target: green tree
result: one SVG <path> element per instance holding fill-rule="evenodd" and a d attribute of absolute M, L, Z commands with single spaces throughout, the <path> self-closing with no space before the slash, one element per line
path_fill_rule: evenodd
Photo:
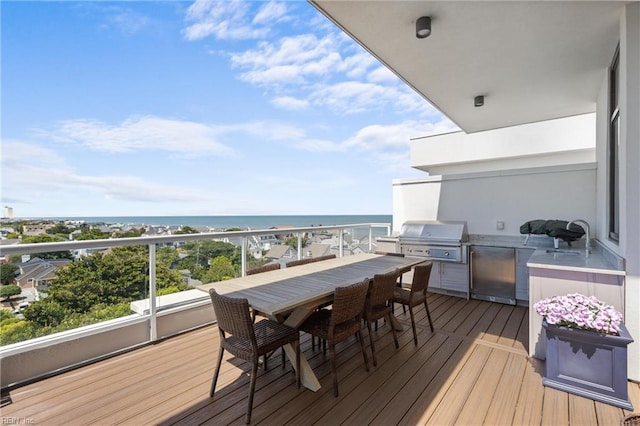
<path fill-rule="evenodd" d="M 16 273 L 20 269 L 17 265 L 13 263 L 4 263 L 0 265 L 0 284 L 5 285 L 13 283 Z"/>
<path fill-rule="evenodd" d="M 52 227 L 47 230 L 46 233 L 52 235 L 61 235 L 68 236 L 72 231 L 73 233 L 74 228 L 71 228 L 63 223 L 57 223 Z"/>
<path fill-rule="evenodd" d="M 57 277 L 49 286 L 49 296 L 63 307 L 73 312 L 87 312 L 91 307 L 99 304 L 114 305 L 125 303 L 147 297 L 148 281 L 148 250 L 146 246 L 115 247 L 111 253 L 99 253 L 81 259 L 59 270 Z M 158 262 L 156 266 L 157 289 L 174 286 L 182 290 L 187 288 L 179 273 L 171 270 L 167 265 Z"/>
<path fill-rule="evenodd" d="M 103 232 L 96 228 L 90 228 L 84 227 L 79 234 L 74 234 L 73 239 L 79 241 L 87 240 L 106 239 L 110 237 L 110 233 Z"/>
<path fill-rule="evenodd" d="M 6 285 L 0 285 L 0 297 L 5 299 L 5 301 L 8 301 L 13 309 L 13 297 L 21 294 L 21 289 L 18 285 L 14 284 L 10 284 Z"/>
<path fill-rule="evenodd" d="M 179 230 L 174 233 L 177 234 L 197 234 L 200 232 L 199 231 L 192 227 L 188 226 L 182 226 Z"/>
<path fill-rule="evenodd" d="M 193 278 L 203 280 L 206 271 L 209 267 L 211 261 L 217 257 L 222 256 L 232 260 L 236 255 L 237 248 L 233 244 L 219 241 L 207 240 L 202 240 L 198 241 L 186 242 L 182 249 L 182 253 L 188 255 L 178 261 L 176 265 L 177 269 L 187 269 L 191 271 Z"/>
<path fill-rule="evenodd" d="M 285 241 L 285 245 L 287 245 L 297 249 L 298 245 L 298 240 L 296 236 L 288 238 Z M 303 236 L 302 241 L 302 247 L 305 247 L 308 243 L 308 238 Z"/>
<path fill-rule="evenodd" d="M 48 297 L 42 300 L 34 302 L 26 309 L 23 312 L 25 319 L 41 327 L 54 327 L 59 325 L 69 313 L 62 305 L 51 298 Z"/>
<path fill-rule="evenodd" d="M 157 249 L 156 253 L 157 259 L 157 263 L 161 263 L 172 269 L 176 265 L 179 260 L 179 253 L 175 248 L 171 247 L 161 247 Z"/>
<path fill-rule="evenodd" d="M 41 234 L 43 235 L 27 236 L 23 237 L 22 241 L 24 244 L 39 243 L 61 242 L 66 241 L 63 237 L 46 234 Z M 42 259 L 74 259 L 70 251 L 60 251 L 62 252 L 57 252 L 35 253 L 30 256 L 34 257 L 38 257 Z"/>
<path fill-rule="evenodd" d="M 131 230 L 118 232 L 116 235 L 116 238 L 124 238 L 139 237 L 143 235 L 145 231 L 143 228 L 132 228 Z"/>
<path fill-rule="evenodd" d="M 209 268 L 206 272 L 203 277 L 203 282 L 215 282 L 233 278 L 235 277 L 235 273 L 236 271 L 234 266 L 231 262 L 229 258 L 222 256 L 218 256 L 212 260 Z"/>

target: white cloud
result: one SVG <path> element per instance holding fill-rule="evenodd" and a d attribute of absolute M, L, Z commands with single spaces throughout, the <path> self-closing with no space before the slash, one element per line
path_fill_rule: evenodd
<path fill-rule="evenodd" d="M 275 22 L 280 22 L 289 20 L 287 16 L 286 17 L 287 9 L 285 3 L 270 1 L 261 7 L 255 16 L 252 21 L 253 24 L 269 24 Z"/>
<path fill-rule="evenodd" d="M 40 134 L 63 142 L 79 144 L 93 150 L 106 152 L 121 153 L 136 151 L 166 151 L 187 156 L 222 155 L 226 156 L 235 154 L 233 150 L 219 141 L 221 130 L 214 127 L 195 122 L 174 120 L 150 116 L 128 119 L 119 124 L 111 125 L 97 120 L 83 119 L 63 121 L 51 131 L 39 130 Z"/>
<path fill-rule="evenodd" d="M 184 29 L 183 33 L 186 39 L 191 41 L 205 38 L 209 36 L 213 36 L 219 39 L 243 39 L 262 38 L 268 31 L 267 27 L 252 25 L 248 15 L 251 7 L 250 3 L 238 0 L 224 1 L 196 0 L 187 10 L 185 21 L 192 23 Z"/>
<path fill-rule="evenodd" d="M 284 96 L 280 97 L 276 97 L 270 102 L 275 106 L 282 109 L 291 110 L 303 110 L 308 108 L 309 104 L 308 100 L 300 99 L 288 96 Z"/>
<path fill-rule="evenodd" d="M 52 149 L 32 143 L 13 140 L 2 141 L 3 150 L 2 163 L 2 200 L 21 199 L 26 203 L 36 204 L 49 197 L 56 197 L 60 194 L 78 194 L 78 201 L 84 198 L 81 194 L 99 195 L 103 198 L 123 201 L 152 202 L 162 203 L 208 201 L 214 199 L 214 194 L 196 189 L 151 181 L 135 176 L 93 175 L 80 174 Z"/>
<path fill-rule="evenodd" d="M 278 40 L 277 44 L 266 42 L 260 42 L 255 49 L 231 55 L 232 66 L 245 70 L 238 76 L 243 80 L 255 85 L 262 86 L 276 85 L 280 86 L 291 85 L 298 85 L 305 82 L 310 77 L 320 77 L 345 66 L 340 65 L 342 61 L 340 54 L 335 49 L 336 39 L 329 36 L 319 39 L 314 34 L 305 34 L 292 37 L 286 37 Z"/>
<path fill-rule="evenodd" d="M 450 121 L 444 119 L 435 123 L 407 121 L 392 125 L 373 125 L 362 128 L 352 137 L 344 141 L 344 146 L 353 149 L 372 151 L 396 151 L 400 150 L 408 154 L 409 139 L 443 133 L 457 129 Z M 404 167 L 409 163 L 405 160 Z"/>
<path fill-rule="evenodd" d="M 327 20 L 314 14 L 314 33 L 307 32 L 259 42 L 252 48 L 228 53 L 232 66 L 237 72 L 237 78 L 251 85 L 266 89 L 265 95 L 273 97 L 270 103 L 284 109 L 298 109 L 306 105 L 327 109 L 336 114 L 361 114 L 372 111 L 386 111 L 397 114 L 408 113 L 437 118 L 441 115 L 421 97 L 401 82 L 399 78 L 342 32 L 331 25 L 320 25 Z M 278 23 L 288 19 L 286 4 L 269 2 L 260 7 L 252 19 L 249 4 L 239 4 L 235 1 L 215 2 L 197 1 L 189 8 L 186 19 L 194 24 L 186 30 L 192 34 L 188 39 L 193 40 L 212 34 L 219 38 L 231 38 L 224 35 L 229 31 L 228 27 L 243 28 L 248 25 L 255 30 L 242 29 L 242 33 L 248 36 L 257 37 L 261 34 L 250 34 L 263 24 L 273 30 Z M 294 27 L 289 24 L 288 31 Z"/>
<path fill-rule="evenodd" d="M 295 148 L 300 149 L 307 151 L 314 152 L 338 152 L 345 151 L 345 145 L 331 141 L 326 140 L 314 139 L 305 139 L 298 142 L 295 146 Z"/>
<path fill-rule="evenodd" d="M 102 27 L 109 28 L 115 28 L 126 35 L 132 35 L 140 31 L 144 28 L 148 26 L 150 21 L 148 17 L 130 9 L 116 6 L 113 6 L 108 8 L 104 9 L 105 23 Z"/>
<path fill-rule="evenodd" d="M 358 113 L 381 109 L 390 103 L 394 102 L 397 93 L 396 89 L 374 84 L 357 81 L 348 81 L 330 85 L 320 86 L 310 94 L 311 101 L 314 105 L 327 107 L 337 112 L 344 113 Z"/>
<path fill-rule="evenodd" d="M 392 72 L 387 68 L 383 66 L 379 66 L 373 70 L 367 75 L 367 79 L 371 82 L 380 83 L 389 83 L 394 84 L 398 82 L 398 77 Z"/>

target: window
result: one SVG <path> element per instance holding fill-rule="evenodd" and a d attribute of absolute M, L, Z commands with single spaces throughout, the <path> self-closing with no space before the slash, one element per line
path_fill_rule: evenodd
<path fill-rule="evenodd" d="M 615 241 L 619 241 L 619 154 L 620 132 L 619 79 L 619 45 L 615 53 L 610 69 L 609 100 L 609 109 L 610 113 L 608 149 L 608 221 L 609 239 Z"/>

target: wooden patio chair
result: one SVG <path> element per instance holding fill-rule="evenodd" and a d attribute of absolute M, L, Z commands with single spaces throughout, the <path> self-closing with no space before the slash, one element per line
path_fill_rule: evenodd
<path fill-rule="evenodd" d="M 312 263 L 314 262 L 314 258 L 304 258 L 306 259 L 302 259 L 290 261 L 285 264 L 286 268 Z"/>
<path fill-rule="evenodd" d="M 278 263 L 269 263 L 271 264 L 262 265 L 264 266 L 254 268 L 246 271 L 246 275 L 252 275 L 256 274 L 280 269 L 280 264 Z"/>
<path fill-rule="evenodd" d="M 334 396 L 339 397 L 338 389 L 335 344 L 355 335 L 359 340 L 365 364 L 366 371 L 369 371 L 368 359 L 361 331 L 363 326 L 361 321 L 369 284 L 369 278 L 359 283 L 348 286 L 335 288 L 332 310 L 323 310 L 314 312 L 302 325 L 300 329 L 327 342 L 329 348 L 334 390 Z"/>
<path fill-rule="evenodd" d="M 399 348 L 398 340 L 395 328 L 392 325 L 391 318 L 394 295 L 394 291 L 400 272 L 397 270 L 390 273 L 384 274 L 376 274 L 370 284 L 365 306 L 364 319 L 367 325 L 372 353 L 373 365 L 377 367 L 377 362 L 374 339 L 371 327 L 371 323 L 375 323 L 375 330 L 379 329 L 377 324 L 379 319 L 386 318 L 388 323 L 391 327 L 396 348 Z"/>
<path fill-rule="evenodd" d="M 385 255 L 399 257 L 405 257 L 405 253 L 387 252 L 379 251 L 375 251 L 374 254 L 381 255 Z M 397 286 L 402 288 L 402 284 L 403 274 L 399 274 L 398 277 L 397 282 Z"/>
<path fill-rule="evenodd" d="M 408 307 L 411 319 L 414 341 L 416 345 L 418 344 L 413 307 L 424 304 L 431 332 L 435 331 L 434 330 L 427 302 L 427 290 L 433 262 L 427 262 L 417 265 L 413 269 L 413 279 L 410 288 L 396 287 L 394 291 L 393 303 L 398 303 Z"/>
<path fill-rule="evenodd" d="M 313 258 L 313 262 L 317 262 L 327 260 L 333 259 L 337 257 L 336 254 L 329 254 L 331 255 L 326 255 Z"/>
<path fill-rule="evenodd" d="M 300 385 L 300 355 L 299 332 L 292 328 L 267 319 L 254 323 L 251 318 L 248 301 L 243 298 L 233 298 L 218 294 L 215 290 L 211 288 L 210 295 L 217 320 L 220 337 L 220 345 L 216 367 L 211 386 L 210 397 L 213 397 L 225 349 L 236 357 L 252 363 L 246 419 L 246 424 L 250 423 L 258 366 L 259 357 L 267 354 L 287 344 L 293 344 L 296 352 L 296 382 L 299 389 Z"/>

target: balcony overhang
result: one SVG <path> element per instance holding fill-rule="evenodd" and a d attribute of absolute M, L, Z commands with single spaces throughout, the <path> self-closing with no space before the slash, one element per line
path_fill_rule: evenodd
<path fill-rule="evenodd" d="M 615 50 L 619 35 L 619 20 L 627 1 L 503 1 L 497 2 L 421 1 L 353 1 L 309 0 L 313 5 L 467 133 L 505 127 L 594 112 L 596 97 Z M 415 35 L 415 21 L 422 16 L 431 16 L 431 35 L 419 40 Z M 484 94 L 484 107 L 474 107 L 474 98 Z"/>

